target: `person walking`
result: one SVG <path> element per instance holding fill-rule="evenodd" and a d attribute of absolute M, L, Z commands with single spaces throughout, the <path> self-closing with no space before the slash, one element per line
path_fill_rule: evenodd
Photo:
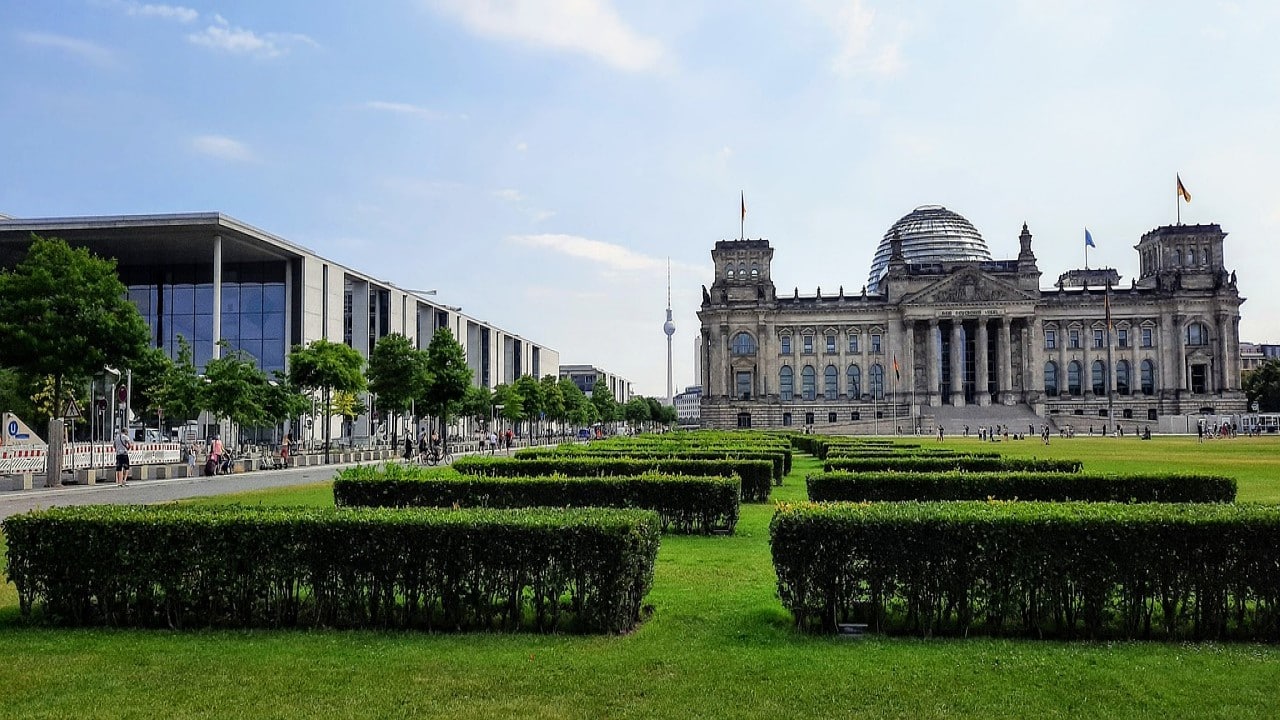
<path fill-rule="evenodd" d="M 127 479 L 130 469 L 130 461 L 128 453 L 134 447 L 124 428 L 120 428 L 114 442 L 114 447 L 116 455 L 115 474 L 115 483 L 119 488 L 128 485 Z"/>
<path fill-rule="evenodd" d="M 289 454 L 292 442 L 291 433 L 286 433 L 281 443 L 280 452 L 281 462 L 282 466 L 286 467 L 288 466 Z"/>

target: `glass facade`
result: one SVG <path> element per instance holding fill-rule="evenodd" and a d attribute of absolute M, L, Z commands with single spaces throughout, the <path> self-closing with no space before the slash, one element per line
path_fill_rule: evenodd
<path fill-rule="evenodd" d="M 128 295 L 149 326 L 153 345 L 162 348 L 172 359 L 177 357 L 179 335 L 190 341 L 196 368 L 202 371 L 213 355 L 213 268 L 208 265 L 120 268 L 121 279 L 128 288 Z M 221 339 L 227 341 L 231 350 L 243 350 L 253 357 L 264 371 L 284 370 L 287 341 L 285 335 L 287 304 L 284 281 L 285 264 L 278 262 L 232 264 L 224 265 L 221 302 Z"/>

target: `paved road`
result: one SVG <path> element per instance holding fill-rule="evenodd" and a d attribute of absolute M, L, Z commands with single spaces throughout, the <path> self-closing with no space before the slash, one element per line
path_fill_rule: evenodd
<path fill-rule="evenodd" d="M 126 487 L 117 487 L 112 480 L 92 486 L 65 486 L 58 488 L 38 488 L 30 490 L 0 491 L 0 518 L 34 509 L 61 506 L 97 504 L 145 504 L 279 487 L 308 484 L 332 480 L 338 470 L 349 465 L 329 465 L 279 470 L 256 471 L 224 476 L 131 481 Z"/>

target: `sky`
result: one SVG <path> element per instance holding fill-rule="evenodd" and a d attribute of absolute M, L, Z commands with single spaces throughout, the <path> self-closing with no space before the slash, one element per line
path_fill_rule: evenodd
<path fill-rule="evenodd" d="M 437 300 L 559 351 L 562 363 L 590 363 L 632 380 L 636 393 L 665 396 L 666 274 L 670 262 L 676 392 L 692 383 L 700 285 L 712 283 L 711 249 L 717 240 L 738 238 L 745 196 L 745 235 L 769 240 L 775 249 L 772 274 L 780 294 L 862 288 L 877 244 L 893 222 L 919 205 L 942 204 L 971 220 L 997 258 L 1016 258 L 1022 222 L 1028 223 L 1046 289 L 1064 270 L 1084 266 L 1084 228 L 1095 240 L 1088 265 L 1116 267 L 1126 284 L 1138 270 L 1134 246 L 1145 231 L 1176 221 L 1175 175 L 1193 196 L 1181 209 L 1183 223 L 1221 223 L 1227 268 L 1238 271 L 1244 341 L 1280 343 L 1280 292 L 1266 291 L 1280 267 L 1280 54 L 1280 2 L 1042 0 L 973 2 L 598 0 L 390 0 L 362 3 L 303 0 L 149 3 L 132 0 L 11 0 L 0 4 L 0 213 L 20 217 L 219 211 L 400 287 L 438 290 Z"/>

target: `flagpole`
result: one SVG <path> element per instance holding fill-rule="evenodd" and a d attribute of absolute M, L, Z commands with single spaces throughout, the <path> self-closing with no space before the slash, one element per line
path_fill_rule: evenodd
<path fill-rule="evenodd" d="M 740 240 L 745 240 L 745 215 L 746 211 L 745 204 L 745 194 L 743 190 L 741 197 L 741 207 L 740 230 Z"/>
<path fill-rule="evenodd" d="M 1177 184 L 1175 187 L 1176 225 L 1181 225 L 1180 216 L 1181 198 L 1181 194 L 1178 189 Z M 1180 181 L 1180 178 L 1177 179 Z"/>

